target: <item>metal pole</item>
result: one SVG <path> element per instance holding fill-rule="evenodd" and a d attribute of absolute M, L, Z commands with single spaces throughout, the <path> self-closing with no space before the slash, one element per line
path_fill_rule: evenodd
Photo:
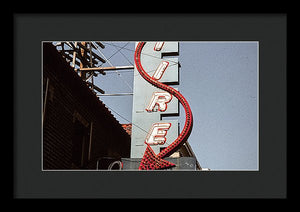
<path fill-rule="evenodd" d="M 88 160 L 90 160 L 91 156 L 91 152 L 92 138 L 93 126 L 93 122 L 91 122 L 90 127 L 90 134 L 89 145 Z"/>
<path fill-rule="evenodd" d="M 46 85 L 45 96 L 43 108 L 43 114 L 42 125 L 43 125 L 45 114 L 46 105 L 48 92 L 49 78 L 47 78 Z"/>
<path fill-rule="evenodd" d="M 86 53 L 84 48 L 82 48 L 81 47 L 81 51 L 82 61 L 81 59 L 80 62 L 80 69 L 84 67 L 83 65 L 83 61 L 82 60 L 83 60 L 85 56 L 85 52 Z M 86 78 L 86 73 L 82 72 L 80 72 L 80 76 L 84 81 Z M 85 48 L 85 44 L 87 43 L 84 42 L 78 43 L 79 46 L 84 46 Z"/>
<path fill-rule="evenodd" d="M 75 71 L 75 67 L 76 55 L 77 54 L 74 48 L 73 57 L 72 66 L 74 69 Z M 75 42 L 75 47 L 77 47 L 77 42 Z"/>
<path fill-rule="evenodd" d="M 93 43 L 89 42 L 89 46 L 90 60 L 90 67 L 93 67 L 92 58 L 92 44 Z M 91 73 L 92 77 L 92 89 L 94 89 L 94 79 L 93 76 L 94 78 L 94 73 Z"/>
<path fill-rule="evenodd" d="M 118 70 L 125 69 L 134 69 L 134 66 L 112 66 L 110 67 L 99 67 L 85 68 L 81 68 L 78 70 L 83 71 L 101 71 L 99 70 L 106 71 Z"/>
<path fill-rule="evenodd" d="M 118 93 L 114 94 L 97 94 L 97 96 L 120 96 L 133 95 L 133 93 Z"/>

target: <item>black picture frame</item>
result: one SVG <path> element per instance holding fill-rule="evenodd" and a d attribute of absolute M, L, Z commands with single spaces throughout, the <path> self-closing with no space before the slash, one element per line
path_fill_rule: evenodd
<path fill-rule="evenodd" d="M 14 198 L 287 198 L 287 172 L 287 98 L 287 15 L 283 13 L 265 14 L 162 14 L 48 14 L 34 14 L 14 13 L 14 20 L 14 146 Z M 41 117 L 41 95 L 42 41 L 54 41 L 57 40 L 78 40 L 143 41 L 161 40 L 184 41 L 259 41 L 259 171 L 216 171 L 194 172 L 97 172 L 81 171 L 43 172 L 41 168 L 41 130 L 42 126 Z M 79 26 L 85 26 L 81 31 Z"/>

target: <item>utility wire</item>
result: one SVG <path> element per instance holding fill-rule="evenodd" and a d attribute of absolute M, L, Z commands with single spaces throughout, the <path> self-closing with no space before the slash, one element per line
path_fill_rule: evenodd
<path fill-rule="evenodd" d="M 97 46 L 98 45 L 95 45 L 95 42 L 92 42 L 96 47 L 96 49 L 104 58 L 112 67 L 113 65 L 111 63 L 99 49 Z M 103 63 L 100 65 L 101 66 Z"/>
<path fill-rule="evenodd" d="M 121 52 L 123 51 L 120 51 L 120 55 L 121 53 L 123 57 L 133 66 L 134 64 Z M 115 45 L 114 47 L 118 50 L 118 49 Z M 129 43 L 129 42 L 128 41 L 128 43 Z"/>
<path fill-rule="evenodd" d="M 119 49 L 113 54 L 108 58 L 106 58 L 104 54 L 97 48 L 96 48 L 98 51 L 111 66 L 114 66 L 110 61 L 109 59 L 119 52 L 120 52 L 122 48 L 123 48 L 129 44 L 129 42 L 128 42 L 120 49 Z M 119 71 L 115 70 L 115 71 L 118 75 L 123 81 L 123 82 L 127 85 L 128 89 L 129 87 L 132 93 L 133 91 L 132 85 L 131 87 L 128 82 L 124 79 Z"/>
<path fill-rule="evenodd" d="M 118 45 L 119 49 L 108 58 L 109 59 L 119 52 L 123 49 L 125 49 L 125 45 L 126 47 L 129 43 L 128 41 L 123 47 L 119 47 Z M 112 46 L 116 46 L 117 45 L 114 45 Z"/>
<path fill-rule="evenodd" d="M 129 123 L 130 123 L 135 126 L 141 130 L 147 135 L 148 135 L 148 131 L 144 129 L 138 125 L 134 123 L 128 119 L 126 118 L 122 115 L 107 105 L 105 106 L 112 111 L 117 115 L 128 122 Z M 170 145 L 170 143 L 166 141 L 165 144 Z"/>
<path fill-rule="evenodd" d="M 128 71 L 124 70 L 120 72 L 125 73 L 131 73 L 134 71 L 132 70 L 126 70 Z M 155 70 L 147 71 L 145 72 L 149 74 L 150 73 L 152 73 L 156 71 L 156 68 Z M 115 72 L 106 72 L 106 74 L 115 74 Z M 167 66 L 170 67 L 175 65 L 177 64 L 173 64 L 171 65 Z M 138 74 L 134 74 L 134 76 L 136 76 L 140 75 L 139 72 Z"/>
<path fill-rule="evenodd" d="M 120 47 L 116 45 L 104 42 L 105 43 L 113 46 L 118 50 L 107 59 L 105 58 L 110 64 L 112 66 L 113 66 L 109 61 L 109 59 L 115 55 L 119 52 L 123 55 L 128 62 L 133 65 L 128 59 L 121 51 L 123 49 L 125 49 L 133 52 L 136 50 L 130 50 L 132 49 L 125 48 L 129 43 L 128 41 L 124 46 Z M 136 124 L 132 122 L 120 114 L 110 107 L 106 105 L 108 108 L 120 117 L 125 120 L 129 123 L 131 122 L 131 124 L 135 126 L 141 130 L 145 133 L 148 134 L 148 132 L 144 129 Z M 172 66 L 178 64 L 178 62 L 175 62 L 171 60 L 166 60 L 174 64 L 169 65 Z M 142 54 L 156 58 L 160 59 L 162 58 L 158 57 L 151 55 L 143 53 Z M 155 72 L 157 70 L 150 70 L 152 71 L 148 71 L 147 73 Z M 116 73 L 121 77 L 121 75 L 116 69 Z M 133 90 L 131 86 L 128 86 L 132 89 L 130 90 Z M 140 74 L 137 74 L 133 76 L 136 76 Z M 167 141 L 166 144 L 169 144 Z M 126 82 L 125 79 L 124 82 Z M 102 55 L 104 56 L 103 53 Z M 126 84 L 128 85 L 127 82 Z M 127 72 L 129 72 L 128 70 Z M 117 49 L 118 48 L 120 49 Z"/>
<path fill-rule="evenodd" d="M 106 107 L 107 107 L 112 111 L 125 120 L 129 123 L 131 122 L 131 121 L 126 118 L 125 117 L 121 115 L 110 107 L 106 105 Z M 136 126 L 137 127 L 147 134 L 148 134 L 148 132 L 139 126 L 132 122 L 132 125 Z"/>
<path fill-rule="evenodd" d="M 103 43 L 114 46 L 118 48 L 124 49 L 130 51 L 134 52 L 136 51 L 128 48 L 122 47 L 121 47 L 117 45 L 111 43 L 103 42 Z M 159 59 L 163 59 L 159 57 L 158 57 L 148 54 L 141 52 L 141 55 L 145 55 L 151 57 Z M 166 59 L 166 61 L 170 62 L 174 64 L 178 64 L 180 62 L 175 62 L 171 60 Z M 125 45 L 126 46 L 129 42 Z"/>
<path fill-rule="evenodd" d="M 139 126 L 129 120 L 123 116 L 121 115 L 110 107 L 106 105 L 106 107 L 107 107 L 112 111 L 125 120 L 129 123 L 131 122 L 131 124 L 142 130 L 145 134 L 146 133 L 147 136 L 148 134 L 148 132 Z M 170 145 L 170 143 L 166 141 L 165 144 Z"/>

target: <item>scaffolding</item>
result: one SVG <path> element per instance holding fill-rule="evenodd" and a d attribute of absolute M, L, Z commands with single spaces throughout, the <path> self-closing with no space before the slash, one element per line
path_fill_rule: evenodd
<path fill-rule="evenodd" d="M 125 69 L 133 69 L 135 66 L 113 66 L 110 62 L 101 51 L 100 49 L 104 49 L 105 45 L 101 42 L 97 41 L 64 41 L 60 42 L 53 42 L 53 45 L 57 47 L 58 51 L 61 55 L 74 70 L 81 78 L 81 79 L 85 81 L 88 87 L 94 92 L 98 92 L 102 94 L 105 94 L 105 91 L 94 84 L 94 77 L 98 77 L 98 74 L 105 75 L 107 71 L 115 71 Z M 110 67 L 102 67 L 102 64 L 106 63 L 107 61 L 110 65 Z M 106 94 L 107 96 L 111 94 Z M 91 82 L 88 81 L 91 80 Z"/>

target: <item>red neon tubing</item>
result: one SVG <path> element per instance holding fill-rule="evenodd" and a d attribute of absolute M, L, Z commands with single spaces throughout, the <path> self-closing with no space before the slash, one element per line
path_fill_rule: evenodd
<path fill-rule="evenodd" d="M 169 156 L 179 149 L 178 148 L 185 142 L 186 142 L 191 133 L 193 124 L 193 118 L 191 109 L 187 101 L 181 93 L 175 89 L 156 80 L 149 76 L 142 66 L 141 63 L 141 52 L 146 42 L 139 42 L 136 48 L 134 56 L 135 66 L 136 64 L 137 69 L 142 77 L 151 84 L 163 90 L 168 92 L 176 97 L 182 105 L 184 107 L 185 111 L 186 118 L 184 127 L 180 134 L 175 141 L 174 141 L 157 155 L 158 157 L 163 158 Z"/>

